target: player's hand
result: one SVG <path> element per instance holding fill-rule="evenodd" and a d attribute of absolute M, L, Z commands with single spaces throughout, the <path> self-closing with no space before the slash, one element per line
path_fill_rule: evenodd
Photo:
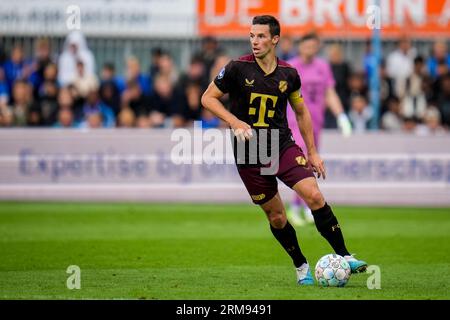
<path fill-rule="evenodd" d="M 318 178 L 323 177 L 323 179 L 326 179 L 326 171 L 324 163 L 318 153 L 312 153 L 314 154 L 309 154 L 308 158 L 310 163 L 313 168 L 314 171 L 317 172 L 318 176 Z"/>
<path fill-rule="evenodd" d="M 245 140 L 249 140 L 253 135 L 253 133 L 250 125 L 238 119 L 229 124 L 235 136 L 237 137 L 238 141 L 240 141 L 244 142 Z"/>
<path fill-rule="evenodd" d="M 350 121 L 345 113 L 341 113 L 337 118 L 337 124 L 341 132 L 344 137 L 349 137 L 352 133 L 352 126 L 350 122 Z"/>

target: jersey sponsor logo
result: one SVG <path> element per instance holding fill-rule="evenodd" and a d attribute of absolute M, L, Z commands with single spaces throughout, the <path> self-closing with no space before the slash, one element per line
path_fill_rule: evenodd
<path fill-rule="evenodd" d="M 246 78 L 245 79 L 245 86 L 248 86 L 253 87 L 254 81 L 255 81 L 254 79 L 252 80 L 251 81 Z"/>
<path fill-rule="evenodd" d="M 222 68 L 217 77 L 218 79 L 222 79 L 225 73 L 225 68 L 226 67 Z"/>
<path fill-rule="evenodd" d="M 255 127 L 269 127 L 269 124 L 265 122 L 266 118 L 273 118 L 275 114 L 274 110 L 267 110 L 268 106 L 267 105 L 267 100 L 271 100 L 273 109 L 275 109 L 278 98 L 277 96 L 256 93 L 252 92 L 250 98 L 250 106 L 256 98 L 260 98 L 259 108 L 258 121 L 252 125 Z M 249 115 L 256 115 L 257 109 L 256 107 L 249 107 Z"/>
<path fill-rule="evenodd" d="M 280 93 L 284 93 L 287 89 L 287 81 L 283 80 L 282 79 L 279 83 L 279 90 L 282 92 Z"/>
<path fill-rule="evenodd" d="M 263 194 L 255 195 L 251 195 L 251 198 L 256 201 L 264 200 L 263 199 L 267 196 L 264 193 Z"/>
<path fill-rule="evenodd" d="M 299 156 L 295 158 L 295 159 L 299 166 L 305 166 L 307 162 L 307 161 L 303 156 Z"/>

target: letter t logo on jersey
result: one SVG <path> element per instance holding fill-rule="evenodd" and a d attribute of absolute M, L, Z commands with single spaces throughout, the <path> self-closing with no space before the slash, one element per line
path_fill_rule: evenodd
<path fill-rule="evenodd" d="M 276 96 L 264 94 L 255 93 L 251 93 L 250 100 L 250 105 L 252 105 L 252 102 L 257 98 L 261 98 L 260 101 L 259 108 L 258 121 L 252 125 L 255 127 L 269 127 L 269 125 L 265 121 L 266 118 L 267 102 L 268 99 L 272 101 L 272 106 L 275 110 L 276 103 L 278 99 L 278 97 Z M 249 107 L 249 115 L 254 115 L 256 114 L 257 108 L 253 107 Z M 267 117 L 269 118 L 273 118 L 276 111 L 272 110 L 268 110 L 270 111 L 267 111 Z"/>

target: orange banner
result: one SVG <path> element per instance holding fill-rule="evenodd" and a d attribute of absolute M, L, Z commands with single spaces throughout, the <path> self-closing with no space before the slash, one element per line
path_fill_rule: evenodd
<path fill-rule="evenodd" d="M 299 35 L 307 31 L 316 30 L 323 36 L 332 37 L 367 37 L 374 28 L 380 28 L 382 36 L 396 36 L 406 33 L 415 37 L 443 36 L 450 38 L 450 0 L 380 0 L 380 7 L 372 5 L 375 1 L 367 0 L 198 0 L 199 34 L 206 35 L 227 36 L 231 37 L 248 35 L 252 17 L 256 15 L 268 14 L 276 16 L 280 21 L 283 34 Z"/>

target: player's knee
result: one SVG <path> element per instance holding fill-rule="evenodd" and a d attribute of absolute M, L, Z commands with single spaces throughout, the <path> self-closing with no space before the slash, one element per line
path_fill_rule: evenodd
<path fill-rule="evenodd" d="M 319 189 L 316 189 L 312 190 L 308 198 L 308 206 L 313 210 L 323 207 L 325 203 L 324 197 L 323 196 Z"/>
<path fill-rule="evenodd" d="M 279 229 L 284 227 L 286 223 L 286 216 L 282 210 L 269 210 L 271 211 L 267 213 L 270 224 L 275 228 Z"/>

